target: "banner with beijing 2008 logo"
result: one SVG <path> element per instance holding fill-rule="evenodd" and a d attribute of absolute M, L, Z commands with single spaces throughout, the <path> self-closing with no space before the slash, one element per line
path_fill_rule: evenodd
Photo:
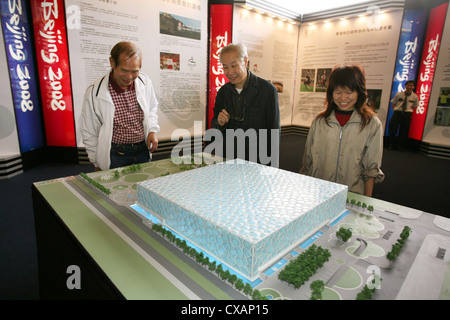
<path fill-rule="evenodd" d="M 47 146 L 69 147 L 75 147 L 76 143 L 71 84 L 67 40 L 65 20 L 65 13 L 63 0 L 31 0 L 31 9 L 33 17 L 34 36 L 35 40 L 36 56 L 38 67 L 44 120 L 46 132 Z"/>
<path fill-rule="evenodd" d="M 3 30 L 5 46 L 11 84 L 13 101 L 20 147 L 22 153 L 44 146 L 44 142 L 40 109 L 33 56 L 33 51 L 31 43 L 30 28 L 27 15 L 27 2 L 23 0 L 0 0 L 2 30 Z"/>
<path fill-rule="evenodd" d="M 219 60 L 219 55 L 222 48 L 231 43 L 233 6 L 232 4 L 210 4 L 210 48 L 209 65 L 210 63 L 209 72 L 209 91 L 208 122 L 206 127 L 209 128 L 213 115 L 213 110 L 216 96 L 219 89 L 228 81 L 224 74 L 222 66 Z"/>
<path fill-rule="evenodd" d="M 422 140 L 430 96 L 432 88 L 434 75 L 438 57 L 440 44 L 442 40 L 442 33 L 448 8 L 448 2 L 433 8 L 430 12 L 428 25 L 424 42 L 418 78 L 416 86 L 416 93 L 419 98 L 419 106 L 413 111 L 408 137 L 420 141 Z"/>
<path fill-rule="evenodd" d="M 409 80 L 415 81 L 420 63 L 420 57 L 427 19 L 427 10 L 413 9 L 406 9 L 404 13 L 398 49 L 390 101 L 398 92 L 403 92 L 405 89 L 405 83 Z M 393 113 L 392 105 L 388 110 L 387 121 L 388 124 Z M 386 134 L 389 134 L 388 130 L 389 125 L 386 125 Z"/>

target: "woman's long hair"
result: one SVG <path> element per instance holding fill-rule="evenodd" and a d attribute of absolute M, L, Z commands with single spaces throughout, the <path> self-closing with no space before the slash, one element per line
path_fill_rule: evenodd
<path fill-rule="evenodd" d="M 361 117 L 361 130 L 367 125 L 375 114 L 375 113 L 366 103 L 368 97 L 367 94 L 365 74 L 364 70 L 361 66 L 354 64 L 350 65 L 340 65 L 335 67 L 331 73 L 327 87 L 325 104 L 326 108 L 323 112 L 319 113 L 318 118 L 323 118 L 328 125 L 328 119 L 331 114 L 337 107 L 333 100 L 333 92 L 336 87 L 348 88 L 352 91 L 356 91 L 358 95 L 357 101 L 354 107 Z"/>

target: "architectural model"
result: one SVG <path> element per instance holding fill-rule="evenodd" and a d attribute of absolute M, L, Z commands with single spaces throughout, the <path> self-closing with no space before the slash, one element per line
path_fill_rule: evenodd
<path fill-rule="evenodd" d="M 256 279 L 263 271 L 295 246 L 302 242 L 316 230 L 336 218 L 346 210 L 347 186 L 342 185 L 254 163 L 238 160 L 232 160 L 197 169 L 144 181 L 137 184 L 137 202 L 143 208 L 160 219 L 163 225 L 177 233 L 240 274 L 250 280 Z"/>

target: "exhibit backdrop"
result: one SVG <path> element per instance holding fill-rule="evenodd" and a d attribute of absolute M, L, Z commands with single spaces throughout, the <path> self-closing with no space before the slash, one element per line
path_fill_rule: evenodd
<path fill-rule="evenodd" d="M 233 42 L 241 42 L 245 44 L 248 50 L 249 62 L 249 70 L 258 76 L 272 82 L 276 87 L 278 92 L 280 111 L 280 121 L 282 126 L 291 125 L 292 121 L 292 110 L 294 98 L 294 91 L 295 75 L 297 56 L 297 46 L 299 27 L 298 25 L 262 14 L 254 10 L 250 11 L 242 7 L 235 5 L 233 19 Z"/>
<path fill-rule="evenodd" d="M 224 73 L 223 68 L 220 62 L 220 53 L 223 47 L 224 47 L 232 42 L 233 4 L 211 4 L 209 11 L 209 35 L 210 39 L 209 50 L 209 70 L 208 75 L 209 79 L 208 98 L 207 123 L 206 128 L 210 128 L 212 119 L 214 115 L 214 108 L 215 100 L 218 90 L 228 81 Z"/>
<path fill-rule="evenodd" d="M 357 63 L 365 68 L 369 102 L 376 111 L 381 121 L 385 125 L 393 78 L 393 74 L 402 19 L 403 10 L 395 10 L 382 13 L 380 10 L 370 10 L 367 16 L 348 18 L 344 17 L 304 23 L 300 26 L 298 48 L 298 59 L 293 116 L 293 125 L 309 127 L 313 119 L 324 107 L 327 80 L 333 68 L 338 64 Z"/>
<path fill-rule="evenodd" d="M 1 146 L 0 151 L 0 158 L 7 156 L 16 155 L 20 154 L 18 135 L 15 123 L 15 118 L 13 100 L 11 92 L 11 85 L 9 75 L 7 68 L 7 59 L 3 36 L 2 28 L 0 24 L 0 95 L 2 98 L 0 104 L 0 142 Z"/>
<path fill-rule="evenodd" d="M 417 75 L 419 71 L 420 63 L 420 58 L 422 51 L 423 43 L 428 17 L 427 10 L 413 9 L 405 9 L 403 16 L 400 38 L 399 39 L 397 55 L 390 101 L 394 98 L 397 93 L 405 91 L 405 85 L 407 81 L 417 79 Z M 386 122 L 388 124 L 394 112 L 391 101 L 387 116 Z M 389 126 L 386 124 L 385 134 L 389 136 Z"/>
<path fill-rule="evenodd" d="M 2 76 L 9 75 L 10 85 L 2 86 L 2 90 L 11 90 L 14 107 L 13 112 L 13 117 L 2 107 L 2 116 L 1 120 L 5 127 L 5 131 L 1 136 L 9 137 L 13 132 L 12 125 L 17 130 L 21 152 L 25 152 L 44 146 L 44 141 L 41 124 L 41 115 L 33 55 L 33 49 L 30 24 L 29 22 L 31 18 L 27 16 L 27 10 L 29 3 L 22 0 L 14 1 L 0 0 L 2 32 L 2 44 L 6 58 L 1 60 L 2 66 L 6 69 L 1 71 Z M 2 92 L 2 103 L 8 104 L 8 94 Z"/>
<path fill-rule="evenodd" d="M 185 128 L 194 136 L 194 121 L 202 121 L 204 131 L 207 83 L 207 47 L 208 43 L 207 26 L 208 7 L 207 0 L 186 0 L 182 1 L 164 0 L 119 0 L 109 1 L 65 0 L 66 13 L 75 120 L 77 131 L 77 145 L 82 146 L 79 128 L 84 94 L 87 87 L 110 70 L 109 56 L 112 46 L 118 42 L 125 40 L 137 43 L 143 51 L 143 59 L 142 72 L 148 75 L 153 83 L 159 104 L 158 113 L 161 130 L 158 136 L 160 140 L 171 139 L 172 132 L 178 128 Z"/>
<path fill-rule="evenodd" d="M 65 13 L 64 9 L 63 0 L 55 0 L 51 1 L 41 0 L 30 0 L 36 54 L 38 77 L 40 86 L 42 109 L 45 124 L 46 140 L 48 146 L 53 146 L 76 147 L 76 142 L 70 78 L 69 59 L 67 45 Z"/>
<path fill-rule="evenodd" d="M 423 131 L 427 115 L 429 103 L 438 57 L 442 36 L 442 32 L 445 21 L 447 11 L 448 3 L 446 3 L 430 9 L 429 20 L 425 36 L 418 77 L 416 85 L 416 92 L 419 98 L 419 105 L 413 112 L 411 120 L 411 125 L 409 129 L 409 137 L 421 141 L 423 137 Z"/>
<path fill-rule="evenodd" d="M 450 39 L 450 6 L 447 5 L 446 23 L 442 32 L 442 40 L 440 43 L 439 55 L 437 60 L 433 84 L 429 100 L 427 117 L 426 119 L 422 141 L 429 143 L 449 147 L 450 145 L 450 41 L 447 40 Z"/>

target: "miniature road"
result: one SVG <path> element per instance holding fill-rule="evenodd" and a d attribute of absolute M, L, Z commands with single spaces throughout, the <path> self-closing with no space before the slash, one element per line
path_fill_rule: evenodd
<path fill-rule="evenodd" d="M 120 230 L 153 259 L 152 264 L 156 264 L 159 268 L 161 272 L 168 272 L 167 276 L 173 279 L 173 283 L 190 299 L 200 299 L 211 300 L 219 298 L 207 291 L 198 283 L 190 278 L 189 276 L 168 260 L 161 254 L 127 227 L 99 203 L 88 194 L 84 188 L 80 188 L 80 182 L 66 181 L 66 183 L 78 197 L 82 198 L 94 207 L 100 213 Z M 126 217 L 147 234 L 157 241 L 173 254 L 203 276 L 207 281 L 211 282 L 232 299 L 244 300 L 248 298 L 221 280 L 189 257 L 142 223 L 142 221 L 127 208 L 123 206 L 118 205 L 100 192 L 93 191 L 109 204 Z M 80 178 L 76 181 L 81 181 L 82 184 L 87 186 L 84 180 Z"/>

